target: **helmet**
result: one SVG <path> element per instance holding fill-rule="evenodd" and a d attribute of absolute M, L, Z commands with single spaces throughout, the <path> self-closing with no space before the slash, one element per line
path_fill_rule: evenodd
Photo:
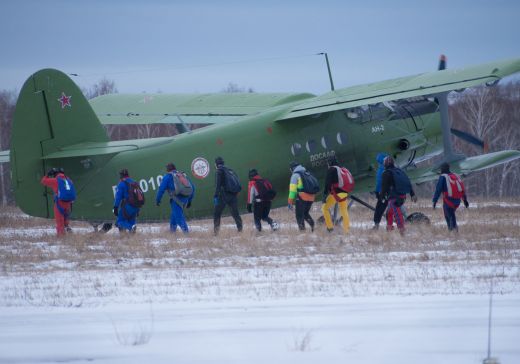
<path fill-rule="evenodd" d="M 255 169 L 250 169 L 249 172 L 248 177 L 249 175 L 249 179 L 253 179 L 252 178 L 258 175 L 258 171 Z"/>
<path fill-rule="evenodd" d="M 60 168 L 57 168 L 57 173 L 61 173 L 64 174 L 64 169 L 62 167 L 58 167 Z"/>
<path fill-rule="evenodd" d="M 392 156 L 389 156 L 385 157 L 385 158 L 383 163 L 385 168 L 392 166 L 394 166 L 394 160 Z"/>
<path fill-rule="evenodd" d="M 219 158 L 218 156 L 215 160 L 215 164 L 218 166 L 219 165 L 224 165 L 224 160 L 223 158 L 219 156 Z"/>
<path fill-rule="evenodd" d="M 174 164 L 170 162 L 170 164 L 169 162 L 166 166 L 166 170 L 169 172 L 175 170 L 176 170 L 176 168 Z"/>
<path fill-rule="evenodd" d="M 334 166 L 338 164 L 338 163 L 337 159 L 335 155 L 332 155 L 327 158 L 327 164 L 330 166 Z"/>
<path fill-rule="evenodd" d="M 293 171 L 294 171 L 295 168 L 301 164 L 296 161 L 291 161 L 289 165 L 290 170 Z"/>
<path fill-rule="evenodd" d="M 128 177 L 129 175 L 128 169 L 124 168 L 119 171 L 120 178 Z"/>
<path fill-rule="evenodd" d="M 450 167 L 448 163 L 446 162 L 445 162 L 441 164 L 440 169 L 440 170 L 442 174 L 449 173 L 450 173 Z"/>

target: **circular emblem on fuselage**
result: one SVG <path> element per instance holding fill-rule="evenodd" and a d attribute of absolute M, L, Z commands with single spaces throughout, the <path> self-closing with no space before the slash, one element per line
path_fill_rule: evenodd
<path fill-rule="evenodd" d="M 210 171 L 210 166 L 207 160 L 201 157 L 198 157 L 193 160 L 191 165 L 191 169 L 193 176 L 199 179 L 203 179 L 207 177 L 209 175 Z"/>

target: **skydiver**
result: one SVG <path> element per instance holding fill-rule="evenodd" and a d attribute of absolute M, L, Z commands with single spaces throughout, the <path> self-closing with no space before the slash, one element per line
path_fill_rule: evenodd
<path fill-rule="evenodd" d="M 128 231 L 134 235 L 136 231 L 136 218 L 139 213 L 141 203 L 139 200 L 140 197 L 136 196 L 140 192 L 135 190 L 138 186 L 133 179 L 129 177 L 128 169 L 124 168 L 119 171 L 120 181 L 116 188 L 116 192 L 114 201 L 113 214 L 117 217 L 116 224 L 120 232 Z"/>
<path fill-rule="evenodd" d="M 437 183 L 435 192 L 432 201 L 433 208 L 435 209 L 436 205 L 441 193 L 443 194 L 443 210 L 445 218 L 449 231 L 453 231 L 458 232 L 458 229 L 455 212 L 460 205 L 462 199 L 466 209 L 469 207 L 464 185 L 460 177 L 456 174 L 450 171 L 450 167 L 448 163 L 443 163 L 440 168 L 441 175 L 440 176 Z"/>
<path fill-rule="evenodd" d="M 194 196 L 195 189 L 193 184 L 189 179 L 184 172 L 178 171 L 173 163 L 167 163 L 166 168 L 167 173 L 163 177 L 156 196 L 156 205 L 159 206 L 163 195 L 167 190 L 170 197 L 170 205 L 171 209 L 170 222 L 170 231 L 174 233 L 177 231 L 178 225 L 184 233 L 189 233 L 189 228 L 184 215 L 184 208 L 190 208 L 192 200 Z"/>
<path fill-rule="evenodd" d="M 378 164 L 378 167 L 376 175 L 376 181 L 375 194 L 377 201 L 374 213 L 373 222 L 374 220 L 374 225 L 373 229 L 376 230 L 378 229 L 383 215 L 388 205 L 388 201 L 384 199 L 382 195 L 381 196 L 382 175 L 384 171 L 384 166 L 383 162 L 387 155 L 386 153 L 377 153 L 376 160 Z"/>
<path fill-rule="evenodd" d="M 292 174 L 290 180 L 288 202 L 288 207 L 291 211 L 294 205 L 296 206 L 295 211 L 296 220 L 300 231 L 305 231 L 305 220 L 309 225 L 312 231 L 314 231 L 315 222 L 310 214 L 310 210 L 315 199 L 315 196 L 319 189 L 309 189 L 307 181 L 312 182 L 310 176 L 317 183 L 316 179 L 299 163 L 293 160 L 290 164 L 290 170 Z"/>
<path fill-rule="evenodd" d="M 215 160 L 216 173 L 215 180 L 214 207 L 214 231 L 215 235 L 218 235 L 220 228 L 222 212 L 228 204 L 231 210 L 231 214 L 236 224 L 238 232 L 241 232 L 243 228 L 242 220 L 238 211 L 237 203 L 237 196 L 241 189 L 240 183 L 234 171 L 224 165 L 224 161 L 222 157 L 217 157 Z"/>
<path fill-rule="evenodd" d="M 394 165 L 394 160 L 391 156 L 387 156 L 384 160 L 384 165 L 385 169 L 382 175 L 382 179 L 381 194 L 388 203 L 387 222 L 387 230 L 389 231 L 393 230 L 393 224 L 394 218 L 401 235 L 403 235 L 405 230 L 404 221 L 404 217 L 401 208 L 406 199 L 406 195 L 410 194 L 412 201 L 416 202 L 417 198 L 410 181 L 405 172 Z"/>
<path fill-rule="evenodd" d="M 270 181 L 261 177 L 256 169 L 252 169 L 249 171 L 248 196 L 247 204 L 246 206 L 249 213 L 253 212 L 254 223 L 256 228 L 259 232 L 262 230 L 261 220 L 266 221 L 270 226 L 273 231 L 278 230 L 278 224 L 272 219 L 269 216 L 271 208 L 271 202 L 277 193 L 274 190 Z"/>
<path fill-rule="evenodd" d="M 72 182 L 69 177 L 65 176 L 63 168 L 53 168 L 48 171 L 48 174 L 41 179 L 41 184 L 52 189 L 54 194 L 54 212 L 57 236 L 61 236 L 68 232 L 73 232 L 69 225 L 69 222 L 72 209 L 72 203 L 74 202 L 76 195 L 73 183 Z"/>
<path fill-rule="evenodd" d="M 343 229 L 344 233 L 348 233 L 350 227 L 350 223 L 347 205 L 348 192 L 352 189 L 354 181 L 351 176 L 350 187 L 339 187 L 339 180 L 342 168 L 339 165 L 335 156 L 330 156 L 327 160 L 327 164 L 328 168 L 325 181 L 325 190 L 324 188 L 322 211 L 325 221 L 327 227 L 327 231 L 332 232 L 334 228 L 334 226 L 329 209 L 336 204 L 338 204 L 343 223 Z M 351 173 L 347 171 L 349 175 Z"/>

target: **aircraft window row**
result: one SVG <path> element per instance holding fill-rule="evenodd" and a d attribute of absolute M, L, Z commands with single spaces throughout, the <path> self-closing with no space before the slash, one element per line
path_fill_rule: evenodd
<path fill-rule="evenodd" d="M 323 149 L 328 149 L 333 147 L 333 143 L 334 139 L 339 145 L 345 145 L 347 142 L 347 137 L 346 133 L 342 132 L 338 132 L 334 137 L 330 135 L 325 135 L 321 137 L 321 143 L 318 142 L 314 139 L 310 139 L 305 142 L 305 150 L 309 153 L 313 153 L 317 152 L 319 145 L 321 145 Z M 301 143 L 296 142 L 291 145 L 291 153 L 295 156 L 299 156 L 303 151 L 303 147 Z"/>

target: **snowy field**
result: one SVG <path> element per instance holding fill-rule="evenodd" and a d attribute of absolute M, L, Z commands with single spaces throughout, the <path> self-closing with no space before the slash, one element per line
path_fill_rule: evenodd
<path fill-rule="evenodd" d="M 484 201 L 459 211 L 460 234 L 446 232 L 441 209 L 431 210 L 427 201 L 408 208 L 426 213 L 432 220 L 431 226 L 409 227 L 404 238 L 396 232 L 371 231 L 370 212 L 355 205 L 351 210 L 352 228 L 350 234 L 328 234 L 322 226 L 314 233 L 299 234 L 292 216 L 282 208 L 271 213 L 282 225 L 281 231 L 257 233 L 252 229 L 251 215 L 243 215 L 247 229 L 239 236 L 227 217 L 220 237 L 213 238 L 211 221 L 193 221 L 191 235 L 169 235 L 166 224 L 141 224 L 137 235 L 121 237 L 116 231 L 96 235 L 88 225 L 80 222 L 73 224 L 74 234 L 58 241 L 55 237 L 52 221 L 31 218 L 14 209 L 0 210 L 0 363 L 338 363 L 355 362 L 378 363 L 481 363 L 487 354 L 489 289 L 493 281 L 492 355 L 504 363 L 520 363 L 520 203 Z M 319 216 L 318 203 L 312 215 Z"/>

